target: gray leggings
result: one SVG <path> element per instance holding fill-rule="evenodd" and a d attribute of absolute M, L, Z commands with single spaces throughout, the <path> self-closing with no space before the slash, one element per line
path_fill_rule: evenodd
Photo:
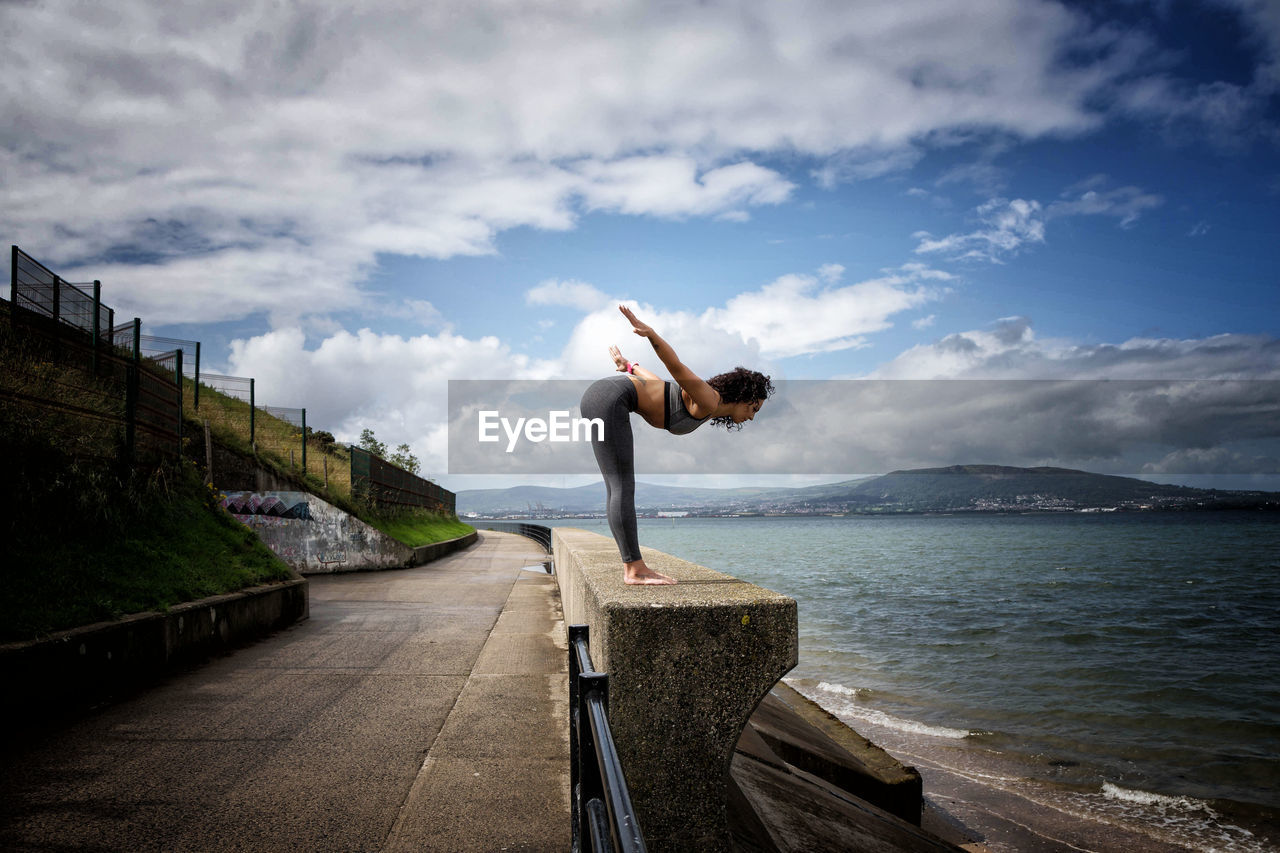
<path fill-rule="evenodd" d="M 640 559 L 634 498 L 635 483 L 633 437 L 629 415 L 638 408 L 638 396 L 629 376 L 622 374 L 597 380 L 585 391 L 580 404 L 581 415 L 586 418 L 601 418 L 604 424 L 603 438 L 596 441 L 594 429 L 589 431 L 592 435 L 592 448 L 606 486 L 606 504 L 608 521 L 623 561 L 628 562 Z"/>

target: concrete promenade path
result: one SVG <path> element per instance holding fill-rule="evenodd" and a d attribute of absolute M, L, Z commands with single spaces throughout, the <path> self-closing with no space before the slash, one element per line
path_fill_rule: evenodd
<path fill-rule="evenodd" d="M 8 851 L 562 851 L 569 848 L 569 753 L 567 724 L 567 653 L 557 586 L 541 567 L 546 555 L 522 536 L 482 531 L 477 545 L 416 569 L 312 577 L 309 619 L 251 646 L 175 676 L 132 697 L 41 730 L 6 746 L 0 758 L 0 849 Z"/>

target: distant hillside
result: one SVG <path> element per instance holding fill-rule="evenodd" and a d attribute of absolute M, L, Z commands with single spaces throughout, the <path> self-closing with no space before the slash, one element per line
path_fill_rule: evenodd
<path fill-rule="evenodd" d="M 758 506 L 780 502 L 790 504 L 846 492 L 861 480 L 852 480 L 839 483 L 798 489 L 755 487 L 720 489 L 663 486 L 639 482 L 636 486 L 637 509 L 642 512 L 654 512 L 662 510 L 709 511 L 758 511 Z M 472 512 L 481 514 L 522 513 L 542 511 L 569 513 L 598 513 L 604 510 L 605 493 L 603 481 L 575 488 L 521 486 L 504 489 L 480 490 L 465 490 L 457 492 L 457 512 L 461 515 Z"/>
<path fill-rule="evenodd" d="M 1092 510 L 1191 509 L 1242 507 L 1280 508 L 1280 493 L 1209 490 L 1153 483 L 1145 480 L 1059 468 L 1022 468 L 988 465 L 959 465 L 951 467 L 897 471 L 882 476 L 802 488 L 697 489 L 637 483 L 636 502 L 638 512 L 685 511 L 695 514 L 750 513 L 809 514 L 990 511 L 995 512 Z M 458 512 L 494 515 L 508 513 L 554 514 L 601 513 L 605 503 L 603 482 L 570 489 L 525 486 L 510 489 L 460 491 L 457 496 Z"/>
<path fill-rule="evenodd" d="M 958 465 L 949 467 L 898 471 L 858 484 L 845 495 L 854 509 L 859 503 L 871 507 L 924 511 L 965 509 L 1082 508 L 1133 507 L 1202 501 L 1222 493 L 1182 486 L 1158 484 L 1135 478 L 1096 474 L 1077 470 L 1047 467 L 1027 468 L 987 465 Z"/>

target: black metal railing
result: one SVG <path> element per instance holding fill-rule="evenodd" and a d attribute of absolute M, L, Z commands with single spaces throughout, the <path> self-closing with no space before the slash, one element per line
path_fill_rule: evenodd
<path fill-rule="evenodd" d="M 475 526 L 485 529 L 490 529 L 501 532 L 509 532 L 529 538 L 537 542 L 548 554 L 552 554 L 551 528 L 544 525 L 538 525 L 519 522 L 495 521 L 484 520 L 477 522 Z"/>
<path fill-rule="evenodd" d="M 608 675 L 593 670 L 589 648 L 589 630 L 587 625 L 570 625 L 569 629 L 572 850 L 576 853 L 643 853 L 647 850 L 630 795 L 608 721 Z"/>

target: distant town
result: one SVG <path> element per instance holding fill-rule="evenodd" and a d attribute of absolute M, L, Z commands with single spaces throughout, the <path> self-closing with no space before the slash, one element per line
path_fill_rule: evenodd
<path fill-rule="evenodd" d="M 691 489 L 637 484 L 637 515 L 644 518 L 846 516 L 928 514 L 1102 513 L 1239 509 L 1280 510 L 1280 492 L 1200 489 L 1065 469 L 970 465 L 896 472 L 884 476 L 798 489 Z M 598 486 L 573 489 L 523 487 L 458 494 L 459 515 L 469 519 L 541 520 L 603 518 L 603 488 Z"/>

